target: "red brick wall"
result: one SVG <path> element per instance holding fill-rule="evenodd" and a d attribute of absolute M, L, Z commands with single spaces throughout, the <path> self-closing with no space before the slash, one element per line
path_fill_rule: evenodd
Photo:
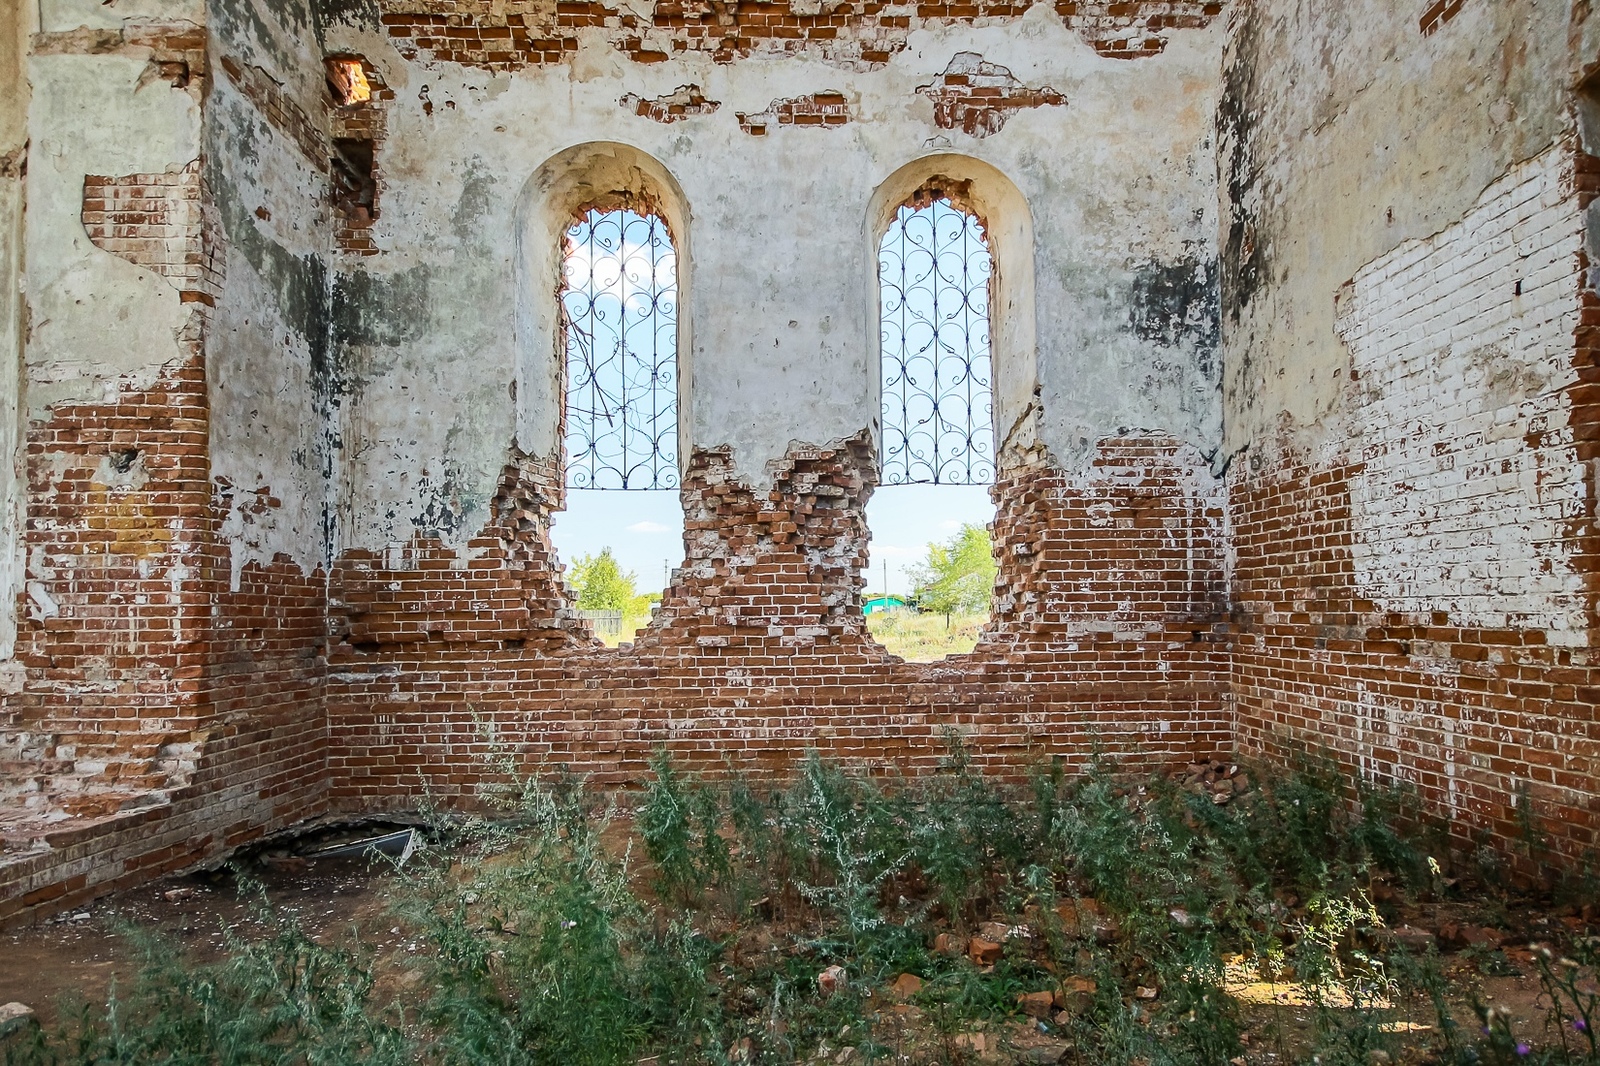
<path fill-rule="evenodd" d="M 906 46 L 912 27 L 989 18 L 1019 18 L 1031 5 L 1017 0 L 926 0 L 911 7 L 864 0 L 802 14 L 786 0 L 721 7 L 685 0 L 663 0 L 647 20 L 623 4 L 581 0 L 542 7 L 536 12 L 498 13 L 489 0 L 463 0 L 440 12 L 438 0 L 383 0 L 380 6 L 386 31 L 402 55 L 504 71 L 566 61 L 577 51 L 579 29 L 600 28 L 613 31 L 616 47 L 635 62 L 656 63 L 685 52 L 708 52 L 716 62 L 730 62 L 755 54 L 816 54 L 832 62 L 863 68 L 881 67 Z M 1206 27 L 1224 9 L 1221 0 L 1056 0 L 1057 14 L 1103 57 L 1138 60 L 1161 54 L 1173 31 Z"/>
<path fill-rule="evenodd" d="M 528 616 L 489 612 L 500 630 L 473 632 L 434 611 L 459 599 L 462 579 L 438 545 L 414 545 L 409 569 L 373 569 L 370 557 L 348 560 L 335 575 L 351 620 L 351 638 L 332 649 L 328 690 L 331 779 L 338 806 L 367 809 L 410 803 L 425 784 L 436 797 L 464 796 L 489 772 L 481 757 L 500 744 L 531 765 L 565 765 L 605 783 L 637 782 L 654 747 L 663 744 L 694 766 L 782 772 L 809 746 L 875 767 L 912 771 L 938 758 L 945 726 L 968 731 L 980 764 L 1013 775 L 1056 756 L 1081 761 L 1095 743 L 1147 766 L 1228 749 L 1221 496 L 1197 456 L 1168 439 L 1108 441 L 1092 474 L 1075 479 L 1032 462 L 998 484 L 1002 610 L 974 653 L 931 665 L 894 661 L 867 635 L 859 606 L 865 548 L 864 501 L 875 474 L 864 442 L 794 451 L 768 492 L 739 483 L 724 452 L 699 452 L 686 482 L 688 561 L 674 577 L 655 626 L 627 650 L 604 649 L 570 630 L 548 602 Z M 527 580 L 505 565 L 484 586 L 503 589 Z M 411 614 L 436 618 L 425 641 Z M 360 570 L 363 593 L 339 575 Z M 536 530 L 545 522 L 534 507 L 526 520 Z"/>
<path fill-rule="evenodd" d="M 322 575 L 304 575 L 291 563 L 244 568 L 238 590 L 229 591 L 227 550 L 217 536 L 226 505 L 209 482 L 209 413 L 203 360 L 197 355 L 170 366 L 152 387 L 127 386 L 114 403 L 56 405 L 49 419 L 29 427 L 26 591 L 22 597 L 18 657 L 27 670 L 24 688 L 0 701 L 7 751 L 0 753 L 0 780 L 7 802 L 0 809 L 0 920 L 49 911 L 185 866 L 323 809 L 326 722 L 322 699 L 326 606 Z"/>
<path fill-rule="evenodd" d="M 186 302 L 213 302 L 220 291 L 224 263 L 211 236 L 216 231 L 203 193 L 200 163 L 197 159 L 184 168 L 158 173 L 117 176 L 90 175 L 85 177 L 81 217 L 85 231 L 95 246 L 137 265 L 148 267 L 172 281 L 183 292 Z"/>
<path fill-rule="evenodd" d="M 849 122 L 851 118 L 847 98 L 840 92 L 822 92 L 799 97 L 774 100 L 765 111 L 752 114 L 738 113 L 737 118 L 742 132 L 757 136 L 766 135 L 770 126 L 779 125 L 810 126 L 820 128 L 837 128 Z"/>
<path fill-rule="evenodd" d="M 917 91 L 933 100 L 935 124 L 944 129 L 960 129 L 967 134 L 981 138 L 997 133 L 1003 128 L 1009 116 L 1016 111 L 1047 106 L 1064 106 L 1067 102 L 1063 95 L 1048 87 L 1036 88 L 1022 84 L 1007 67 L 985 61 L 978 53 L 965 52 L 955 56 L 945 70 L 927 85 L 920 86 Z"/>
<path fill-rule="evenodd" d="M 1240 744 L 1281 761 L 1308 747 L 1325 748 L 1368 778 L 1412 784 L 1462 847 L 1489 836 L 1502 848 L 1523 836 L 1516 809 L 1522 794 L 1558 856 L 1571 860 L 1600 845 L 1600 698 L 1592 642 L 1597 569 L 1594 511 L 1597 299 L 1582 284 L 1583 215 L 1596 165 L 1564 144 L 1517 168 L 1489 189 L 1467 218 L 1430 239 L 1405 245 L 1362 271 L 1341 296 L 1341 327 L 1352 355 L 1345 414 L 1322 445 L 1269 444 L 1236 463 L 1229 479 L 1239 633 L 1232 665 Z"/>

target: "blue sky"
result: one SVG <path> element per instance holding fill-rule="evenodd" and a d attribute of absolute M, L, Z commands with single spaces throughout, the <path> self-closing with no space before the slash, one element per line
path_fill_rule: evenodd
<path fill-rule="evenodd" d="M 683 564 L 682 514 L 677 491 L 613 491 L 568 490 L 568 511 L 558 514 L 551 533 L 563 562 L 610 547 L 623 568 L 636 574 L 640 591 L 662 589 L 663 568 Z M 948 540 L 964 522 L 987 524 L 994 516 L 987 486 L 910 486 L 878 487 L 868 506 L 868 521 L 872 536 L 867 581 L 868 591 L 881 591 L 884 563 L 888 563 L 890 592 L 898 594 L 908 591 L 904 568 L 925 558 L 927 542 Z"/>

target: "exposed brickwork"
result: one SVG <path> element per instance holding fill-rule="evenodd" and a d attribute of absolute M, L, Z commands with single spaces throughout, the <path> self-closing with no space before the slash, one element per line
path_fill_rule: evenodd
<path fill-rule="evenodd" d="M 756 136 L 766 135 L 772 126 L 794 125 L 821 128 L 835 128 L 850 122 L 848 102 L 843 94 L 836 92 L 822 92 L 794 98 L 775 100 L 765 111 L 753 114 L 737 113 L 737 118 L 742 132 Z"/>
<path fill-rule="evenodd" d="M 647 19 L 626 5 L 595 0 L 570 0 L 554 5 L 526 0 L 454 0 L 444 11 L 436 0 L 381 0 L 382 22 L 398 50 L 406 57 L 507 71 L 529 66 L 567 62 L 578 49 L 580 30 L 606 30 L 619 50 L 639 63 L 658 63 L 680 53 L 708 53 L 717 62 L 728 63 L 754 55 L 807 54 L 857 69 L 877 69 L 905 47 L 913 27 L 1021 18 L 1030 5 L 1020 0 L 929 0 L 888 4 L 879 0 L 850 0 L 838 5 L 792 0 L 729 5 L 695 0 L 661 0 Z M 1104 56 L 1123 60 L 1160 55 L 1173 31 L 1206 27 L 1223 9 L 1218 0 L 1057 0 L 1056 9 L 1065 22 Z"/>
<path fill-rule="evenodd" d="M 30 41 L 30 52 L 35 55 L 63 55 L 115 54 L 148 55 L 149 64 L 137 82 L 137 89 L 158 81 L 203 98 L 207 70 L 205 29 L 190 22 L 163 23 L 140 21 L 129 21 L 120 28 L 80 28 L 67 31 L 35 33 Z"/>
<path fill-rule="evenodd" d="M 288 561 L 244 568 L 237 588 L 229 592 L 227 552 L 216 534 L 228 503 L 209 481 L 209 411 L 203 362 L 197 353 L 169 367 L 152 387 L 128 386 L 113 403 L 58 405 L 29 431 L 28 567 L 18 651 L 26 681 L 0 700 L 0 921 L 31 912 L 45 913 L 223 852 L 248 838 L 319 812 L 325 791 L 324 647 L 327 611 L 321 573 L 306 575 Z M 206 311 L 198 307 L 186 343 L 198 348 Z"/>
<path fill-rule="evenodd" d="M 551 519 L 563 496 L 560 472 L 552 461 L 524 458 L 506 466 L 492 509 L 494 520 L 461 554 L 443 549 L 437 540 L 417 539 L 383 553 L 349 551 L 334 569 L 331 585 L 332 602 L 341 615 L 333 624 L 338 656 L 362 655 L 383 647 L 433 641 L 452 644 L 491 641 L 524 644 L 532 640 L 549 649 L 590 642 L 588 631 L 568 604 L 549 537 Z"/>
<path fill-rule="evenodd" d="M 202 190 L 201 165 L 198 159 L 180 170 L 112 177 L 91 175 L 85 177 L 81 220 L 91 241 L 98 247 L 132 263 L 150 269 L 172 280 L 190 300 L 213 303 L 220 293 L 224 261 L 215 238 L 219 231 Z"/>
<path fill-rule="evenodd" d="M 963 52 L 954 57 L 941 75 L 916 90 L 934 101 L 936 126 L 946 129 L 959 129 L 971 136 L 982 138 L 1000 132 L 1010 114 L 1018 110 L 1066 104 L 1066 98 L 1049 87 L 1031 88 L 1016 79 L 1008 68 L 984 60 L 977 53 Z"/>
<path fill-rule="evenodd" d="M 209 512 L 204 378 L 196 360 L 174 367 L 150 390 L 125 394 L 121 403 L 57 405 L 48 423 L 31 428 L 27 452 L 29 504 L 25 543 L 29 561 L 17 658 L 28 668 L 28 689 L 10 700 L 44 759 L 68 763 L 76 788 L 54 787 L 52 800 L 68 814 L 106 814 L 137 794 L 163 785 L 163 747 L 188 741 L 196 722 L 205 644 L 212 619 L 208 600 L 188 577 L 204 568 L 206 524 L 193 521 Z"/>
<path fill-rule="evenodd" d="M 487 771 L 480 758 L 497 745 L 613 783 L 639 781 L 653 746 L 664 743 L 692 764 L 716 770 L 726 758 L 753 774 L 787 769 L 808 745 L 874 766 L 913 772 L 937 759 L 946 725 L 970 731 L 980 763 L 1009 775 L 1051 755 L 1081 760 L 1096 741 L 1144 766 L 1227 748 L 1226 647 L 1218 594 L 1223 587 L 1220 488 L 1194 456 L 1168 440 L 1106 441 L 1099 466 L 1084 479 L 1039 466 L 1016 470 L 999 485 L 1003 612 L 976 652 L 935 664 L 906 664 L 887 655 L 868 635 L 859 608 L 866 540 L 863 504 L 876 474 L 864 440 L 793 451 L 767 492 L 739 483 L 724 452 L 697 452 L 685 483 L 687 561 L 675 574 L 656 622 L 631 648 L 615 651 L 572 639 L 525 646 L 521 618 L 507 616 L 504 632 L 334 650 L 329 686 L 331 762 L 337 805 L 371 809 L 407 802 L 425 780 L 435 796 L 465 797 Z M 373 582 L 403 583 L 415 611 L 429 611 L 438 585 L 451 596 L 449 571 L 374 571 Z M 1088 576 L 1109 577 L 1108 594 L 1093 602 L 1077 593 Z M 1065 604 L 1071 609 L 1059 625 L 1045 616 Z"/>
<path fill-rule="evenodd" d="M 274 78 L 259 66 L 245 65 L 233 56 L 223 56 L 220 61 L 222 69 L 241 94 L 255 106 L 265 120 L 275 129 L 286 135 L 308 163 L 320 171 L 327 171 L 329 164 L 328 143 L 329 137 L 326 116 L 309 114 Z"/>
<path fill-rule="evenodd" d="M 650 99 L 643 98 L 633 93 L 626 94 L 619 101 L 619 105 L 630 112 L 663 124 L 670 124 L 695 116 L 712 114 L 721 106 L 720 102 L 707 99 L 698 85 L 679 86 L 673 93 Z"/>
<path fill-rule="evenodd" d="M 1240 735 L 1244 745 L 1283 759 L 1307 745 L 1326 746 L 1370 778 L 1411 782 L 1464 846 L 1481 832 L 1503 843 L 1518 838 L 1514 803 L 1523 788 L 1559 853 L 1572 859 L 1600 843 L 1600 696 L 1591 644 L 1596 567 L 1592 455 L 1597 420 L 1593 352 L 1584 350 L 1578 283 L 1583 226 L 1571 145 L 1559 145 L 1491 187 L 1466 219 L 1431 239 L 1403 246 L 1361 272 L 1340 300 L 1353 360 L 1346 429 L 1350 439 L 1313 453 L 1292 447 L 1236 466 L 1230 485 L 1237 562 L 1235 594 L 1241 629 L 1233 668 Z"/>
<path fill-rule="evenodd" d="M 1433 0 L 1419 20 L 1420 31 L 1425 35 L 1431 35 L 1455 17 L 1465 5 L 1465 0 Z"/>
<path fill-rule="evenodd" d="M 1203 28 L 1221 13 L 1224 5 L 1216 0 L 1169 0 L 1165 2 L 1130 3 L 1119 0 L 1057 0 L 1056 7 L 1059 14 L 1104 57 L 1123 60 L 1143 59 L 1162 54 L 1172 31 Z"/>
<path fill-rule="evenodd" d="M 871 449 L 863 437 L 835 447 L 792 449 L 770 492 L 758 494 L 735 478 L 729 450 L 698 452 L 684 487 L 686 563 L 665 593 L 654 627 L 638 641 L 641 647 L 681 645 L 736 657 L 753 644 L 766 655 L 773 640 L 786 649 L 840 641 L 860 644 L 866 631 L 860 605 L 867 541 L 863 506 L 876 478 Z"/>
<path fill-rule="evenodd" d="M 379 157 L 387 135 L 387 107 L 394 95 L 377 69 L 357 56 L 351 60 L 360 64 L 369 96 L 344 104 L 331 97 L 329 103 L 330 173 L 333 181 L 334 231 L 335 247 L 343 252 L 360 256 L 376 255 L 379 249 L 369 233 L 378 215 Z"/>

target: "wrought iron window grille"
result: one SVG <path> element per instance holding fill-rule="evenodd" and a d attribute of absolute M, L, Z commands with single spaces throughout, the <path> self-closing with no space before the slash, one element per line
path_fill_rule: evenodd
<path fill-rule="evenodd" d="M 677 294 L 677 258 L 668 228 L 659 217 L 622 209 L 603 211 L 593 208 L 566 232 L 560 300 L 565 347 L 566 485 L 578 489 L 671 489 L 679 486 L 677 455 Z"/>
<path fill-rule="evenodd" d="M 901 206 L 880 242 L 879 255 L 883 434 L 881 471 L 883 484 L 990 484 L 995 476 L 995 449 L 992 414 L 989 290 L 994 262 L 979 218 L 954 206 L 947 197 L 927 203 Z"/>

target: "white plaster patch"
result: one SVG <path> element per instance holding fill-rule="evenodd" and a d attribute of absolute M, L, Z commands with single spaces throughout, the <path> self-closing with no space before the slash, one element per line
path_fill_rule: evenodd
<path fill-rule="evenodd" d="M 1464 219 L 1428 240 L 1409 242 L 1364 268 L 1341 296 L 1339 329 L 1349 347 L 1355 379 L 1352 446 L 1363 463 L 1349 481 L 1357 588 L 1382 611 L 1421 617 L 1444 611 L 1459 625 L 1544 631 L 1551 643 L 1571 645 L 1584 642 L 1583 586 L 1570 557 L 1573 520 L 1581 514 L 1584 475 L 1573 448 L 1565 389 L 1573 380 L 1571 344 L 1579 313 L 1575 260 L 1582 243 L 1582 221 L 1573 187 L 1569 146 L 1561 144 L 1515 169 L 1488 189 Z"/>
<path fill-rule="evenodd" d="M 84 177 L 89 174 L 113 176 L 181 169 L 199 156 L 199 107 L 188 93 L 159 87 L 134 92 L 147 60 L 119 55 L 36 56 L 30 61 L 31 96 L 26 235 L 30 332 L 27 345 L 29 417 L 42 418 L 52 404 L 65 401 L 105 401 L 125 385 L 147 387 L 180 351 L 177 338 L 189 318 L 176 286 L 153 270 L 137 266 L 92 245 L 82 223 Z"/>

